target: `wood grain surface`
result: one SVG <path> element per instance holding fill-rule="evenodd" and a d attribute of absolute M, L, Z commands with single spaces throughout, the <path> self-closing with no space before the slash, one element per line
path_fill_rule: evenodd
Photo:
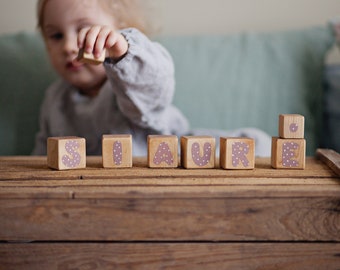
<path fill-rule="evenodd" d="M 256 159 L 254 170 L 238 171 L 223 170 L 219 168 L 191 170 L 181 168 L 169 169 L 149 169 L 145 158 L 134 158 L 133 168 L 103 169 L 101 157 L 88 157 L 86 170 L 60 171 L 48 169 L 45 157 L 0 157 L 0 269 L 195 269 L 340 269 L 340 178 L 329 164 L 311 157 L 307 158 L 305 170 L 297 171 L 271 169 L 270 159 Z"/>
<path fill-rule="evenodd" d="M 13 270 L 23 270 L 32 269 L 36 270 L 57 269 L 69 270 L 80 269 L 102 270 L 109 269 L 150 270 L 154 269 L 171 270 L 185 269 L 206 270 L 232 269 L 241 270 L 259 269 L 264 270 L 305 270 L 339 270 L 340 244 L 324 243 L 305 244 L 295 243 L 178 243 L 94 243 L 87 244 L 83 243 L 71 244 L 67 243 L 55 244 L 9 244 L 5 246 L 0 244 L 0 258 L 2 258 L 0 269 Z"/>

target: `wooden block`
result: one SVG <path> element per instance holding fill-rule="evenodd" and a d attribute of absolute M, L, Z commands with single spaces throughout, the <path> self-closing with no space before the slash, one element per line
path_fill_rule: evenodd
<path fill-rule="evenodd" d="M 148 135 L 148 157 L 147 159 L 149 168 L 174 168 L 178 167 L 178 136 L 152 135 Z"/>
<path fill-rule="evenodd" d="M 132 135 L 102 135 L 102 160 L 104 168 L 128 168 L 132 167 Z"/>
<path fill-rule="evenodd" d="M 47 163 L 49 167 L 54 169 L 61 170 L 65 170 L 85 168 L 86 166 L 86 143 L 84 138 L 74 137 L 50 137 L 47 141 Z"/>
<path fill-rule="evenodd" d="M 89 64 L 98 65 L 104 62 L 105 60 L 106 55 L 105 50 L 99 58 L 95 58 L 93 54 L 91 53 L 87 53 L 83 50 L 85 49 L 80 49 L 78 55 L 77 60 L 80 62 Z"/>
<path fill-rule="evenodd" d="M 206 136 L 185 136 L 181 138 L 181 163 L 184 168 L 189 169 L 209 169 L 215 167 L 215 148 L 216 143 L 214 137 Z"/>
<path fill-rule="evenodd" d="M 255 169 L 255 140 L 250 138 L 234 138 L 220 137 L 220 166 L 224 169 L 240 169 L 238 170 Z"/>
<path fill-rule="evenodd" d="M 289 139 L 303 139 L 304 137 L 304 116 L 296 114 L 281 114 L 279 117 L 279 136 L 280 138 Z"/>
<path fill-rule="evenodd" d="M 272 152 L 271 163 L 273 168 L 280 169 L 305 169 L 306 149 L 306 144 L 305 139 L 283 139 L 276 137 L 272 137 Z"/>

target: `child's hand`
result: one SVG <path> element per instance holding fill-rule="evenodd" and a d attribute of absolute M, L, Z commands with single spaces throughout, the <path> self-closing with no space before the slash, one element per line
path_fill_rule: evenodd
<path fill-rule="evenodd" d="M 82 47 L 86 53 L 93 53 L 95 58 L 99 58 L 102 54 L 106 48 L 108 52 L 108 56 L 114 59 L 119 59 L 123 57 L 127 52 L 128 48 L 128 44 L 124 37 L 118 32 L 111 28 L 107 26 L 93 26 L 91 27 L 87 27 L 80 30 L 78 36 L 78 46 L 81 50 Z"/>

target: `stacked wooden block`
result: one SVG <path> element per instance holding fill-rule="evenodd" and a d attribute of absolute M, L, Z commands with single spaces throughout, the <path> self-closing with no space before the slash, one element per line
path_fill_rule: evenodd
<path fill-rule="evenodd" d="M 279 137 L 272 137 L 272 146 L 271 163 L 273 168 L 280 169 L 305 169 L 306 147 L 306 142 L 304 138 L 304 116 L 295 114 L 283 114 L 279 116 Z"/>

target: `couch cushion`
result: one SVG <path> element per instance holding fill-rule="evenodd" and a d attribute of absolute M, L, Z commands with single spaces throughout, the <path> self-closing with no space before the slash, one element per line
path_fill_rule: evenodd
<path fill-rule="evenodd" d="M 34 137 L 38 127 L 38 118 L 40 107 L 44 92 L 49 83 L 53 80 L 54 74 L 49 66 L 42 40 L 36 34 L 18 33 L 19 34 L 1 36 L 0 41 L 0 63 L 2 64 L 0 70 L 0 85 L 1 89 L 0 108 L 0 135 L 1 141 L 0 155 L 24 155 L 31 153 L 34 142 Z"/>
<path fill-rule="evenodd" d="M 264 130 L 272 136 L 278 136 L 278 115 L 284 113 L 298 113 L 306 116 L 306 126 L 307 154 L 313 154 L 319 142 L 321 129 L 322 81 L 325 54 L 335 40 L 331 27 L 325 26 L 301 30 L 258 34 L 248 33 L 222 36 L 163 37 L 158 40 L 170 51 L 175 61 L 177 86 L 175 98 L 175 103 L 188 117 L 193 127 L 200 128 L 236 129 L 242 127 L 256 127 Z"/>
<path fill-rule="evenodd" d="M 327 148 L 331 148 L 335 150 L 340 153 L 340 65 L 330 65 L 325 68 L 325 83 L 324 106 L 324 114 L 322 143 L 322 147 Z"/>

